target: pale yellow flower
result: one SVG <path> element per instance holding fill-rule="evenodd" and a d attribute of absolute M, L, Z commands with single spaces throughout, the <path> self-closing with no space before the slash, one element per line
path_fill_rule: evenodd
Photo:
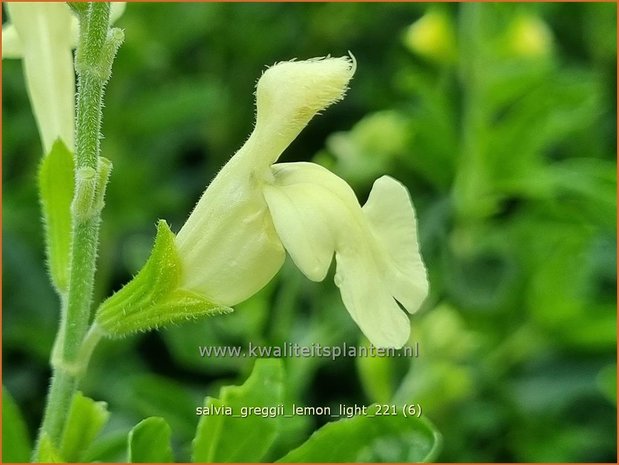
<path fill-rule="evenodd" d="M 257 113 L 255 129 L 245 144 L 224 167 L 207 189 L 175 240 L 183 266 L 180 288 L 198 292 L 216 304 L 231 306 L 248 298 L 269 282 L 283 264 L 286 250 L 302 272 L 313 281 L 323 281 L 335 254 L 337 268 L 335 278 L 345 305 L 354 320 L 374 345 L 401 347 L 408 340 L 410 329 L 409 320 L 400 305 L 413 314 L 427 296 L 428 284 L 417 241 L 415 213 L 406 187 L 387 175 L 376 181 L 363 209 L 347 183 L 321 166 L 311 163 L 295 163 L 273 164 L 315 114 L 342 98 L 355 71 L 356 63 L 347 57 L 279 63 L 268 69 L 258 82 L 256 95 Z"/>
<path fill-rule="evenodd" d="M 74 150 L 75 78 L 73 55 L 72 50 L 77 46 L 78 21 L 65 3 L 53 2 L 6 2 L 6 6 L 10 20 L 2 29 L 2 59 L 22 58 L 27 88 L 45 154 L 49 153 L 55 140 L 60 138 L 70 150 Z M 111 21 L 116 20 L 125 9 L 125 3 L 113 3 L 111 9 Z"/>

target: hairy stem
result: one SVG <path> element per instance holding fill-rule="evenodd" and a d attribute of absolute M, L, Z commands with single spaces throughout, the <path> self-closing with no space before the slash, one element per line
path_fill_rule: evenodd
<path fill-rule="evenodd" d="M 79 380 L 85 369 L 81 349 L 90 320 L 96 263 L 100 217 L 109 168 L 109 162 L 102 163 L 99 158 L 100 146 L 100 134 L 104 88 L 109 77 L 114 56 L 122 40 L 122 31 L 109 29 L 109 3 L 97 2 L 75 11 L 80 21 L 80 33 L 75 65 L 78 78 L 75 168 L 76 187 L 72 207 L 72 238 L 68 294 L 62 305 L 61 321 L 52 357 L 53 373 L 47 403 L 34 457 L 37 462 L 42 437 L 46 436 L 57 449 L 60 443 L 71 402 Z"/>

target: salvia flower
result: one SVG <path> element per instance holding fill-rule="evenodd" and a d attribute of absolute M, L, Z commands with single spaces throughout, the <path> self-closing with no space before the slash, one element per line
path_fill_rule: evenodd
<path fill-rule="evenodd" d="M 174 248 L 178 258 L 178 287 L 200 296 L 222 308 L 234 305 L 248 298 L 267 284 L 282 266 L 287 251 L 298 268 L 312 281 L 324 280 L 334 255 L 336 259 L 335 283 L 340 289 L 344 304 L 369 341 L 378 347 L 401 347 L 409 339 L 410 321 L 400 306 L 412 313 L 418 309 L 429 291 L 426 272 L 419 253 L 414 210 L 406 187 L 386 175 L 375 182 L 366 204 L 362 207 L 348 184 L 325 168 L 312 163 L 275 163 L 283 151 L 315 115 L 343 97 L 357 66 L 352 58 L 342 57 L 278 63 L 265 71 L 258 83 L 256 92 L 257 112 L 255 128 L 248 140 L 223 168 L 208 187 L 174 241 Z"/>
<path fill-rule="evenodd" d="M 73 148 L 73 133 L 75 82 L 73 67 L 71 23 L 71 11 L 65 3 L 21 3 L 11 2 L 6 4 L 11 23 L 3 28 L 3 58 L 22 58 L 27 87 L 44 149 L 44 153 L 48 154 L 56 138 L 61 138 L 67 147 Z"/>
<path fill-rule="evenodd" d="M 28 92 L 45 154 L 49 153 L 56 139 L 60 138 L 68 149 L 73 150 L 75 102 L 75 76 L 72 50 L 76 47 L 79 26 L 77 19 L 65 3 L 55 2 L 6 2 L 10 22 L 2 27 L 2 59 L 22 58 Z M 111 10 L 111 22 L 116 19 L 124 12 L 125 3 L 113 3 Z"/>

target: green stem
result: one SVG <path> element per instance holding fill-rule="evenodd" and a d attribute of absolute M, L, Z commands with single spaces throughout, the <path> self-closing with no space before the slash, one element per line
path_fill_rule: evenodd
<path fill-rule="evenodd" d="M 43 420 L 33 460 L 38 460 L 38 451 L 42 437 L 47 436 L 54 447 L 59 447 L 70 405 L 79 380 L 85 369 L 81 348 L 84 341 L 90 318 L 96 263 L 101 208 L 110 165 L 103 166 L 99 159 L 100 145 L 100 133 L 104 87 L 109 77 L 114 56 L 122 40 L 122 32 L 109 29 L 109 3 L 95 2 L 77 12 L 80 22 L 80 36 L 75 63 L 78 79 L 76 130 L 76 185 L 72 208 L 73 222 L 69 285 L 61 316 L 61 321 L 52 358 L 53 374 Z M 98 175 L 100 166 L 105 173 Z M 88 354 L 95 348 L 93 344 L 89 349 Z"/>
<path fill-rule="evenodd" d="M 85 372 L 92 354 L 105 333 L 95 322 L 89 329 L 84 339 L 80 350 L 78 364 L 78 368 L 82 373 Z"/>
<path fill-rule="evenodd" d="M 488 59 L 485 51 L 483 29 L 483 12 L 486 5 L 466 4 L 462 6 L 460 22 L 460 38 L 461 50 L 459 62 L 459 75 L 462 92 L 463 114 L 462 112 L 461 151 L 458 168 L 453 188 L 454 205 L 459 222 L 466 223 L 485 217 L 493 212 L 494 205 L 488 190 L 487 168 L 484 160 L 485 146 L 486 115 L 484 108 L 485 99 L 484 94 L 484 73 Z"/>

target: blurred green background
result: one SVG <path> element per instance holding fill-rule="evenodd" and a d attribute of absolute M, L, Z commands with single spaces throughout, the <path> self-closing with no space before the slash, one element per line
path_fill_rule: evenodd
<path fill-rule="evenodd" d="M 254 120 L 253 87 L 266 65 L 295 57 L 354 54 L 359 66 L 347 98 L 315 119 L 282 157 L 282 161 L 312 160 L 329 167 L 352 185 L 363 204 L 375 178 L 389 173 L 407 185 L 417 209 L 422 250 L 429 272 L 432 293 L 412 322 L 412 342 L 419 341 L 421 352 L 418 359 L 285 359 L 287 400 L 302 405 L 335 405 L 339 403 L 417 402 L 444 437 L 440 461 L 507 462 L 616 461 L 616 4 L 484 4 L 130 4 L 117 25 L 125 29 L 126 40 L 119 53 L 105 99 L 103 154 L 115 163 L 102 225 L 96 296 L 98 302 L 135 275 L 149 254 L 157 218 L 165 218 L 177 232 L 213 175 L 248 136 Z M 107 401 L 112 414 L 98 458 L 122 461 L 126 431 L 145 416 L 162 415 L 171 425 L 178 460 L 186 460 L 197 419 L 193 411 L 206 395 L 216 395 L 220 386 L 242 382 L 251 368 L 251 359 L 200 359 L 197 345 L 310 343 L 365 343 L 345 310 L 331 276 L 322 283 L 310 283 L 289 261 L 270 285 L 231 314 L 105 344 L 97 349 L 82 390 L 92 398 Z M 20 61 L 3 61 L 3 381 L 22 410 L 32 436 L 40 421 L 49 375 L 48 361 L 58 319 L 58 302 L 45 274 L 42 230 L 35 183 L 41 148 L 25 90 Z M 269 458 L 274 459 L 306 439 L 325 418 L 297 418 L 289 422 Z"/>

